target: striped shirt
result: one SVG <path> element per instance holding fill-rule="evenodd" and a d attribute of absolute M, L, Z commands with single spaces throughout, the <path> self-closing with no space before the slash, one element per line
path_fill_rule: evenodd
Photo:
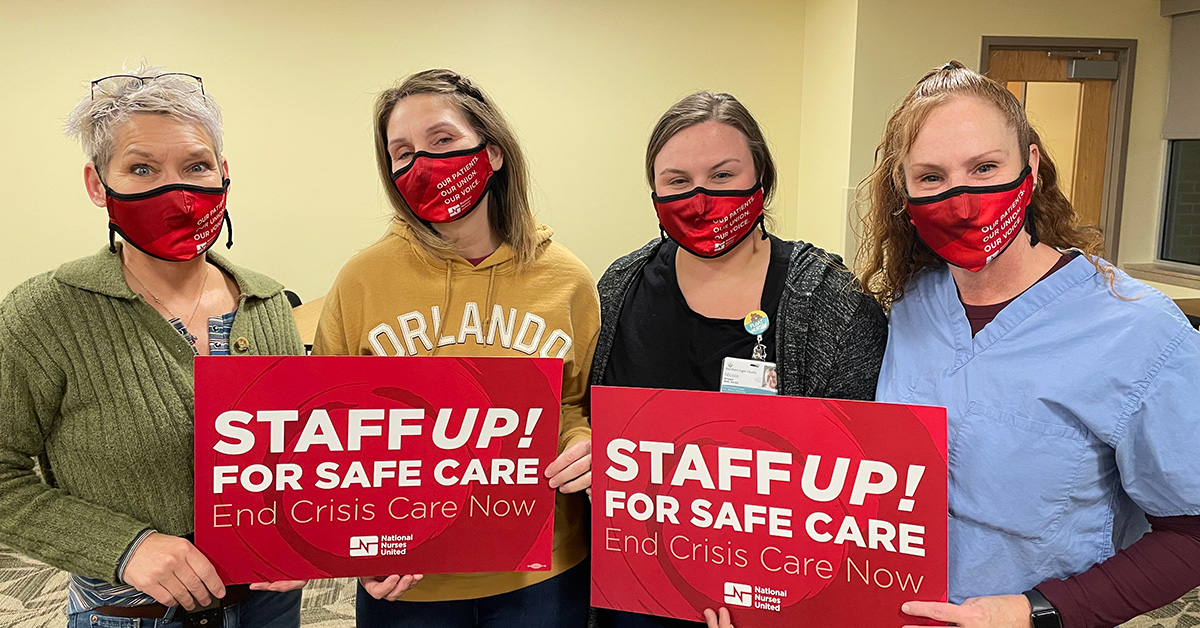
<path fill-rule="evenodd" d="M 132 607 L 155 603 L 155 599 L 130 585 L 122 583 L 116 584 L 97 579 L 88 578 L 74 574 L 69 574 L 68 587 L 68 614 L 84 612 L 103 606 Z M 229 337 L 236 311 L 220 316 L 209 317 L 208 323 L 209 349 L 211 355 L 229 355 Z M 156 530 L 148 529 L 140 533 L 128 547 L 118 563 L 116 574 L 122 581 L 125 569 L 134 552 L 146 538 Z M 192 346 L 198 355 L 195 345 L 198 338 L 189 332 L 179 318 L 173 318 L 168 321 Z"/>

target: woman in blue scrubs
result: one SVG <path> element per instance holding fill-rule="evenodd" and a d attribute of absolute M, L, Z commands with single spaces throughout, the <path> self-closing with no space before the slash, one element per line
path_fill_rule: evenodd
<path fill-rule="evenodd" d="M 1100 257 L 1100 232 L 1082 227 L 1057 183 L 1056 169 L 1016 98 L 1002 86 L 955 62 L 924 76 L 887 123 L 873 174 L 863 183 L 870 196 L 860 270 L 864 287 L 890 309 L 889 339 L 877 391 L 878 401 L 940 405 L 949 409 L 950 603 L 909 602 L 903 612 L 963 626 L 1065 628 L 1109 627 L 1174 600 L 1200 583 L 1200 337 L 1168 297 L 1131 278 Z"/>

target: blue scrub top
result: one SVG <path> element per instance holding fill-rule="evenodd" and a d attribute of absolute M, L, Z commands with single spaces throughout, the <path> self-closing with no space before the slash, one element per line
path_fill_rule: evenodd
<path fill-rule="evenodd" d="M 950 600 L 957 603 L 974 596 L 1021 593 L 1046 580 L 1079 574 L 1130 544 L 1148 528 L 1144 516 L 1200 515 L 1200 336 L 1168 297 L 1117 270 L 1116 293 L 1084 255 L 1078 257 L 1019 296 L 973 338 L 949 268 L 930 269 L 913 280 L 892 308 L 887 346 L 877 391 L 877 401 L 946 406 L 948 413 Z"/>

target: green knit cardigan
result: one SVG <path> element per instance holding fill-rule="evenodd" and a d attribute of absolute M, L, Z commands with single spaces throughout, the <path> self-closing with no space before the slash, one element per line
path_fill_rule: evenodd
<path fill-rule="evenodd" d="M 115 581 L 119 558 L 139 533 L 148 528 L 178 536 L 193 531 L 193 349 L 177 330 L 125 282 L 119 256 L 105 249 L 96 255 L 71 262 L 20 284 L 0 304 L 0 541 L 27 555 L 81 576 Z M 241 295 L 229 341 L 231 354 L 296 355 L 305 352 L 281 285 L 262 275 L 233 266 L 211 252 L 208 259 L 237 281 Z"/>

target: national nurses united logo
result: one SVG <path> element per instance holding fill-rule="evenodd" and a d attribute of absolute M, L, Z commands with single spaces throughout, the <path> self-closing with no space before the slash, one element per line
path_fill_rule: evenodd
<path fill-rule="evenodd" d="M 349 557 L 362 557 L 377 556 L 379 553 L 379 537 L 376 535 L 368 536 L 354 536 L 350 538 L 349 553 Z"/>
<path fill-rule="evenodd" d="M 753 604 L 753 590 L 750 585 L 730 582 L 726 582 L 724 586 L 725 590 L 724 603 L 735 606 L 746 607 L 751 607 Z"/>
<path fill-rule="evenodd" d="M 733 606 L 778 612 L 782 610 L 785 601 L 788 596 L 788 591 L 767 587 L 729 582 L 725 582 L 724 603 Z"/>

